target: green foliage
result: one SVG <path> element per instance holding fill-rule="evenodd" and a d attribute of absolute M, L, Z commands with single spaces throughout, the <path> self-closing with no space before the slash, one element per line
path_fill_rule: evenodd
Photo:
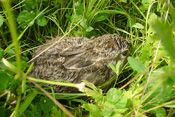
<path fill-rule="evenodd" d="M 127 112 L 128 108 L 127 109 L 128 104 L 127 106 L 128 101 L 127 97 L 124 96 L 123 91 L 120 91 L 115 88 L 111 88 L 107 93 L 106 96 L 103 96 L 99 94 L 96 94 L 100 96 L 97 98 L 93 96 L 91 96 L 95 98 L 95 102 L 96 102 L 95 104 L 89 103 L 91 104 L 87 103 L 83 104 L 83 106 L 82 107 L 86 109 L 86 110 L 90 112 L 90 115 L 88 116 L 99 116 L 97 117 L 106 116 L 113 116 L 111 117 L 119 116 L 119 117 L 126 112 Z"/>
<path fill-rule="evenodd" d="M 138 72 L 139 73 L 141 73 L 144 69 L 145 71 L 145 66 L 139 61 L 131 57 L 128 57 L 128 61 L 132 68 Z"/>
<path fill-rule="evenodd" d="M 0 80 L 1 81 L 0 84 L 1 88 L 0 86 L 0 92 L 4 91 L 7 87 L 7 84 L 10 78 L 10 77 L 6 72 L 2 71 L 0 71 L 0 77 L 1 75 Z"/>
<path fill-rule="evenodd" d="M 2 15 L 0 13 L 0 27 L 1 27 L 4 21 L 4 19 Z"/>
<path fill-rule="evenodd" d="M 60 111 L 51 100 L 46 97 L 41 97 L 37 102 L 30 104 L 26 111 L 24 113 L 27 117 L 34 116 L 44 116 L 44 117 L 52 115 L 52 116 L 57 115 L 59 116 L 64 115 L 64 116 L 66 115 L 61 113 L 63 112 L 60 112 Z"/>

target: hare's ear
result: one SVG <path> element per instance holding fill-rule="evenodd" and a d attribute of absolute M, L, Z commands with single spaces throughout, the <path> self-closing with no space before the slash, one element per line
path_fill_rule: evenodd
<path fill-rule="evenodd" d="M 82 51 L 63 51 L 65 52 L 60 52 L 60 56 L 65 57 L 76 55 L 82 53 Z"/>
<path fill-rule="evenodd" d="M 67 69 L 80 69 L 88 67 L 94 64 L 92 61 L 84 61 L 80 59 L 72 60 L 74 59 L 70 60 L 64 63 L 63 66 Z"/>
<path fill-rule="evenodd" d="M 83 47 L 82 46 L 79 46 L 75 47 L 70 47 L 62 50 L 64 51 L 60 52 L 60 56 L 66 57 L 80 54 L 81 53 L 85 50 L 81 48 Z"/>

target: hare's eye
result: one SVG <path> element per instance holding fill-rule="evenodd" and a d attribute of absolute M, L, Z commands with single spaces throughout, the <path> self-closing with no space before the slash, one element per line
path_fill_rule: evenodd
<path fill-rule="evenodd" d="M 128 50 L 126 50 L 121 53 L 124 57 L 125 56 L 128 54 Z"/>

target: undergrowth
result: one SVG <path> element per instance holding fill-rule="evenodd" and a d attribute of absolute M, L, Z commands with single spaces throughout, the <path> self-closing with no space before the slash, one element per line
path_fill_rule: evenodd
<path fill-rule="evenodd" d="M 175 66 L 174 62 L 175 58 L 174 33 L 175 25 L 174 8 L 175 2 L 168 0 L 108 0 L 71 0 L 67 1 L 61 0 L 40 0 L 36 1 L 32 0 L 15 0 L 11 1 L 5 0 L 1 0 L 0 17 L 0 85 L 0 117 L 13 116 L 58 116 L 62 117 L 69 116 L 113 117 L 119 117 L 124 116 L 129 117 L 134 116 L 147 117 L 145 116 L 170 117 L 175 116 L 175 102 L 174 98 L 175 94 L 174 89 L 175 79 Z M 99 88 L 86 81 L 80 84 L 70 84 L 41 80 L 29 77 L 28 74 L 32 68 L 28 63 L 36 46 L 41 45 L 51 38 L 58 36 L 65 36 L 70 37 L 75 36 L 84 37 L 99 36 L 108 33 L 116 33 L 129 40 L 132 46 L 131 54 L 128 58 L 128 63 L 120 70 L 120 62 L 116 65 L 108 64 L 117 75 L 113 78 L 116 82 L 106 91 L 102 90 L 103 85 Z M 82 93 L 67 94 L 55 93 L 53 91 L 48 93 L 46 88 L 41 88 L 42 83 L 54 84 L 79 88 Z M 34 88 L 27 84 L 27 82 L 34 83 Z M 80 87 L 84 84 L 90 88 Z"/>

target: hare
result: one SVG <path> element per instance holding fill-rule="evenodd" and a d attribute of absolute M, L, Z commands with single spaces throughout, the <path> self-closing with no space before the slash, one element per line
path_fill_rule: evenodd
<path fill-rule="evenodd" d="M 123 62 L 121 63 L 124 65 L 128 56 L 130 52 L 131 47 L 129 42 L 120 36 L 116 34 L 104 34 L 106 35 L 91 38 L 77 37 L 64 38 L 58 43 L 54 46 L 50 48 L 35 59 L 31 62 L 34 62 L 34 66 L 30 74 L 29 75 L 33 77 L 48 80 L 53 80 L 57 81 L 64 80 L 73 83 L 79 83 L 83 80 L 86 80 L 93 83 L 98 86 L 101 85 L 111 78 L 111 77 L 115 75 L 115 74 L 112 70 L 107 64 L 111 63 L 115 65 L 119 60 Z M 53 86 L 55 92 L 76 92 L 79 91 L 75 88 L 66 87 L 60 86 Z M 44 50 L 46 48 L 52 44 L 48 44 L 38 48 L 34 54 L 34 57 Z M 54 42 L 55 38 L 54 40 L 51 42 Z M 48 85 L 46 86 L 50 86 L 52 85 Z"/>

